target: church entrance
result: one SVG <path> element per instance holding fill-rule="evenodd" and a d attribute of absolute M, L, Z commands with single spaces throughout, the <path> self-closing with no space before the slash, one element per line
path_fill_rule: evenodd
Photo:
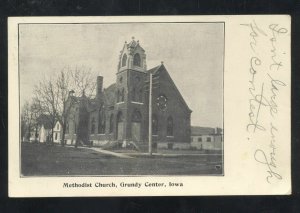
<path fill-rule="evenodd" d="M 118 142 L 119 140 L 123 140 L 124 130 L 124 120 L 122 112 L 119 112 L 117 116 L 117 138 Z"/>
<path fill-rule="evenodd" d="M 141 140 L 141 113 L 137 110 L 136 109 L 132 115 L 131 124 L 131 132 L 132 140 L 135 142 L 140 142 Z"/>
<path fill-rule="evenodd" d="M 141 123 L 136 122 L 132 122 L 132 140 L 135 141 L 140 141 L 141 139 L 141 134 L 140 136 L 141 128 Z"/>

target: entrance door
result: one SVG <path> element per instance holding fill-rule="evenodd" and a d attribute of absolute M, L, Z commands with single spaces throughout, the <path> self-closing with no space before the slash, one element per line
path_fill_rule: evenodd
<path fill-rule="evenodd" d="M 137 109 L 133 112 L 131 122 L 131 132 L 132 140 L 135 142 L 140 142 L 141 140 L 141 121 L 142 119 L 141 114 Z"/>
<path fill-rule="evenodd" d="M 117 131 L 117 140 L 123 140 L 123 122 L 118 122 Z"/>
<path fill-rule="evenodd" d="M 141 140 L 141 124 L 138 122 L 132 122 L 132 126 L 131 130 L 132 138 L 133 141 L 138 142 Z"/>
<path fill-rule="evenodd" d="M 124 139 L 123 135 L 124 137 L 124 120 L 121 110 L 117 115 L 117 132 L 116 130 L 117 136 L 117 140 L 120 141 L 118 140 L 122 140 Z"/>

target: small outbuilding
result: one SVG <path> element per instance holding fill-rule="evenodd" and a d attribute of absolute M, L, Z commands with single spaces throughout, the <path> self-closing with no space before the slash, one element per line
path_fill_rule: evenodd
<path fill-rule="evenodd" d="M 202 150 L 222 150 L 223 144 L 223 130 L 220 128 L 202 127 L 196 126 L 192 126 L 191 129 L 191 147 Z"/>

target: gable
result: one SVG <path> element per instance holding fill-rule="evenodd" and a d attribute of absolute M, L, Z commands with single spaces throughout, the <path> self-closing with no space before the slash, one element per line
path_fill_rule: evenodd
<path fill-rule="evenodd" d="M 175 84 L 168 72 L 163 64 L 161 65 L 149 70 L 148 72 L 151 72 L 153 75 L 153 79 L 155 79 L 157 75 L 158 79 L 160 88 L 167 87 L 165 88 L 170 88 L 172 92 L 178 100 L 184 107 L 186 111 L 191 113 L 192 111 L 188 106 L 178 89 Z"/>
<path fill-rule="evenodd" d="M 105 89 L 104 90 L 104 101 L 106 106 L 113 106 L 115 103 L 115 99 L 116 87 L 116 83 L 115 83 L 111 85 Z"/>

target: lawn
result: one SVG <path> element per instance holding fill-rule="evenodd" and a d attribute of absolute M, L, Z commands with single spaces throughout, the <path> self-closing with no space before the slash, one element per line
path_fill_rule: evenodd
<path fill-rule="evenodd" d="M 54 176 L 59 175 L 66 176 L 70 175 L 74 176 L 81 175 L 109 175 L 125 175 L 129 176 L 142 175 L 222 175 L 222 169 L 216 169 L 216 165 L 222 165 L 222 155 L 180 156 L 134 156 L 134 158 L 121 158 L 106 154 L 101 153 L 93 150 L 81 148 L 77 149 L 73 147 L 52 146 L 41 144 L 36 144 L 22 143 L 21 152 L 21 170 L 23 176 Z"/>

